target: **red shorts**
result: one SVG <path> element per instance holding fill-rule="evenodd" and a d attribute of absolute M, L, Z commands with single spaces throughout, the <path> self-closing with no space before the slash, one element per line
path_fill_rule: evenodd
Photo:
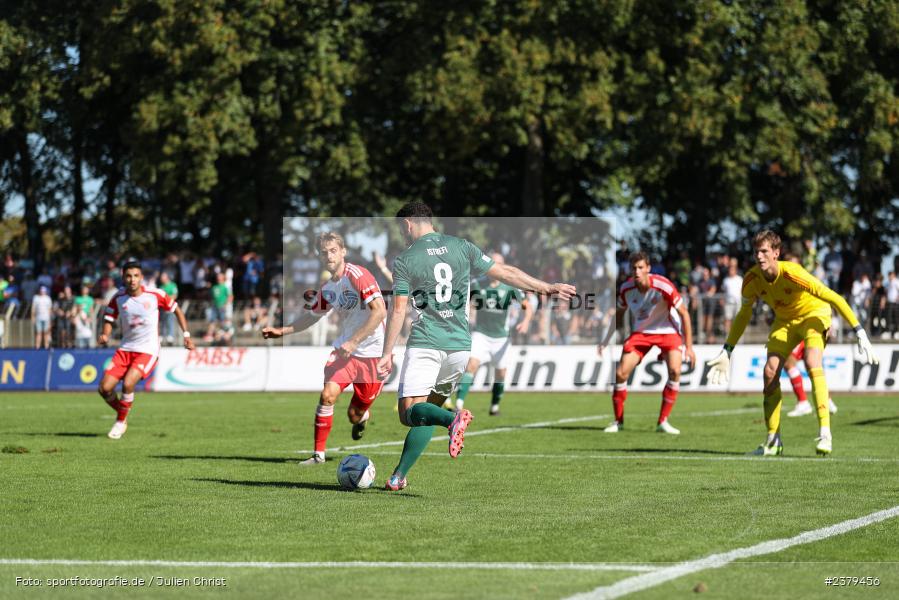
<path fill-rule="evenodd" d="M 791 354 L 797 361 L 805 359 L 804 358 L 805 341 L 801 341 L 793 350 Z"/>
<path fill-rule="evenodd" d="M 118 349 L 114 355 L 110 366 L 106 369 L 105 373 L 121 380 L 132 366 L 142 372 L 141 379 L 146 379 L 154 369 L 157 363 L 158 357 L 154 355 L 136 352 L 126 351 Z"/>
<path fill-rule="evenodd" d="M 377 369 L 378 357 L 361 357 L 351 356 L 347 358 L 340 358 L 334 350 L 329 357 L 324 370 L 325 383 L 335 383 L 339 385 L 342 392 L 351 382 L 354 387 L 354 397 L 353 402 L 367 408 L 380 393 L 385 383 L 378 378 Z"/>
<path fill-rule="evenodd" d="M 633 352 L 638 353 L 641 359 L 648 353 L 653 346 L 658 346 L 663 353 L 675 350 L 681 351 L 683 343 L 680 335 L 676 334 L 646 334 L 637 332 L 629 336 L 624 345 L 623 352 L 628 353 Z"/>

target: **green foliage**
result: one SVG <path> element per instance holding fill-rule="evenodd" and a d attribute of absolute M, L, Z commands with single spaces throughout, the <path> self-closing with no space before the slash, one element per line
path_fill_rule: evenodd
<path fill-rule="evenodd" d="M 396 3 L 263 0 L 188 2 L 167 0 L 0 2 L 0 197 L 25 196 L 30 244 L 39 244 L 37 230 L 85 219 L 84 249 L 227 248 L 264 245 L 269 258 L 279 249 L 281 215 L 388 214 L 407 200 L 422 199 L 439 213 L 474 216 L 580 214 L 612 206 L 642 206 L 656 218 L 673 217 L 664 246 L 701 252 L 727 221 L 745 230 L 769 224 L 794 237 L 817 234 L 850 238 L 874 249 L 899 231 L 899 5 L 886 0 L 851 3 L 817 0 L 784 3 L 622 0 L 598 3 L 584 0 Z M 80 205 L 72 203 L 72 171 L 79 163 L 101 191 Z M 127 228 L 141 228 L 140 240 L 126 236 Z"/>
<path fill-rule="evenodd" d="M 366 119 L 368 138 L 375 143 L 389 138 L 391 144 L 372 158 L 390 196 L 419 197 L 435 205 L 439 212 L 503 215 L 584 212 L 604 198 L 592 190 L 601 187 L 609 170 L 606 143 L 611 132 L 614 52 L 608 45 L 619 24 L 627 21 L 628 3 L 611 3 L 602 7 L 572 2 L 546 3 L 518 1 L 480 4 L 421 3 L 397 14 L 374 13 L 382 28 L 371 28 L 368 61 L 364 72 L 373 77 L 363 83 L 361 98 L 374 114 Z M 537 196 L 539 201 L 528 203 L 528 196 Z"/>

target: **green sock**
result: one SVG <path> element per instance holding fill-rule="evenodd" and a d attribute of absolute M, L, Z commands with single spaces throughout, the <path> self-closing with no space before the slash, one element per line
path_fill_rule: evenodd
<path fill-rule="evenodd" d="M 394 472 L 404 477 L 415 463 L 426 448 L 432 437 L 434 430 L 434 426 L 418 426 L 410 428 L 406 437 L 400 461 Z"/>
<path fill-rule="evenodd" d="M 501 401 L 504 390 L 504 382 L 495 382 L 492 387 L 492 398 L 491 403 L 494 405 L 498 405 Z"/>
<path fill-rule="evenodd" d="M 406 413 L 407 421 L 414 427 L 423 426 L 440 425 L 447 428 L 452 424 L 455 414 L 452 412 L 427 402 L 424 402 L 413 405 Z"/>
<path fill-rule="evenodd" d="M 474 375 L 470 373 L 466 372 L 462 376 L 457 393 L 457 399 L 464 401 L 470 388 L 473 383 L 474 379 Z"/>

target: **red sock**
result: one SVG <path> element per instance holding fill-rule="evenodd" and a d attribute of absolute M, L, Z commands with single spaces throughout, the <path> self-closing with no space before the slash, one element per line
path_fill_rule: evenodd
<path fill-rule="evenodd" d="M 670 414 L 677 399 L 679 388 L 679 382 L 668 381 L 662 392 L 662 401 L 658 423 L 664 422 Z"/>
<path fill-rule="evenodd" d="M 134 398 L 134 392 L 129 394 L 123 394 L 116 408 L 117 412 L 117 421 L 125 421 L 131 409 Z"/>
<path fill-rule="evenodd" d="M 108 395 L 104 397 L 105 402 L 112 408 L 117 411 L 119 410 L 120 406 L 120 402 L 117 393 L 113 391 Z"/>
<path fill-rule="evenodd" d="M 797 396 L 798 402 L 802 402 L 807 401 L 807 397 L 803 385 L 801 373 L 796 367 L 792 367 L 788 372 L 789 377 L 795 394 Z"/>
<path fill-rule="evenodd" d="M 620 384 L 616 383 L 614 387 L 614 391 L 612 397 L 615 416 L 615 420 L 619 423 L 623 423 L 624 405 L 627 395 L 627 383 L 622 383 Z"/>
<path fill-rule="evenodd" d="M 333 421 L 333 413 L 334 409 L 333 405 L 329 406 L 318 404 L 316 411 L 314 437 L 314 448 L 315 452 L 320 452 L 324 453 L 326 448 L 326 442 L 331 430 Z"/>

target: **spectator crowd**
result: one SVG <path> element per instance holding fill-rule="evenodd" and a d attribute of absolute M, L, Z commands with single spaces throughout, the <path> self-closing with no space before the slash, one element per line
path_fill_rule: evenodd
<path fill-rule="evenodd" d="M 147 287 L 157 287 L 176 298 L 187 316 L 207 344 L 224 345 L 258 343 L 258 331 L 266 325 L 282 323 L 284 314 L 295 312 L 305 290 L 318 289 L 324 275 L 316 257 L 292 257 L 284 275 L 281 257 L 268 266 L 256 252 L 248 250 L 231 258 L 200 256 L 185 252 L 141 259 Z M 35 272 L 34 266 L 7 253 L 0 268 L 0 321 L 29 321 L 35 348 L 93 346 L 100 314 L 122 284 L 120 266 L 127 256 L 93 257 L 76 264 L 64 257 Z M 536 273 L 544 280 L 573 282 L 580 291 L 576 306 L 530 297 L 540 307 L 527 333 L 513 333 L 513 344 L 594 344 L 614 322 L 616 288 L 630 276 L 628 243 L 620 242 L 612 264 L 605 253 L 576 242 L 551 250 L 519 249 L 514 242 L 503 242 L 489 249 L 503 254 L 509 262 Z M 879 268 L 880 262 L 864 252 L 830 243 L 821 252 L 811 239 L 786 249 L 782 258 L 796 260 L 834 290 L 844 295 L 873 338 L 899 340 L 899 281 L 896 264 L 884 275 Z M 672 279 L 688 304 L 697 343 L 721 343 L 740 305 L 743 273 L 754 264 L 753 256 L 724 251 L 708 253 L 702 259 L 682 253 L 653 260 L 652 271 Z M 388 259 L 374 253 L 368 260 L 360 248 L 348 248 L 348 259 L 369 269 L 385 291 L 392 287 Z M 175 316 L 167 313 L 160 318 L 162 343 L 177 344 Z M 326 344 L 337 323 L 327 320 L 311 332 L 313 344 Z M 753 322 L 765 324 L 770 315 L 760 302 Z M 510 320 L 518 320 L 520 307 L 512 306 Z"/>
<path fill-rule="evenodd" d="M 899 254 L 895 257 L 893 266 L 885 275 L 880 271 L 881 259 L 877 257 L 873 260 L 865 250 L 838 249 L 834 243 L 827 243 L 824 251 L 820 252 L 812 239 L 782 250 L 781 260 L 794 260 L 832 289 L 845 297 L 863 325 L 874 337 L 883 340 L 899 340 L 899 281 L 895 272 L 899 269 Z M 716 343 L 723 340 L 740 305 L 743 274 L 756 263 L 752 256 L 729 252 L 708 253 L 705 260 L 690 258 L 685 252 L 675 257 L 665 257 L 652 267 L 653 272 L 664 275 L 673 281 L 688 304 L 697 340 L 701 343 Z M 628 262 L 629 250 L 623 242 L 616 255 L 619 285 L 628 277 Z M 773 319 L 767 306 L 759 302 L 755 308 L 754 321 Z"/>
<path fill-rule="evenodd" d="M 93 345 L 102 311 L 122 286 L 121 267 L 127 256 L 93 257 L 77 263 L 63 258 L 37 270 L 28 260 L 19 260 L 7 252 L 0 267 L 0 319 L 9 324 L 24 320 L 31 320 L 35 347 L 87 348 Z M 199 257 L 189 253 L 171 253 L 162 258 L 141 258 L 146 287 L 159 288 L 176 299 L 190 321 L 205 321 L 204 339 L 209 344 L 231 345 L 238 329 L 245 332 L 257 331 L 267 324 L 269 318 L 279 318 L 281 287 L 281 265 L 277 263 L 267 270 L 261 257 L 252 250 L 233 258 Z M 164 344 L 175 345 L 177 326 L 173 314 L 164 313 L 160 320 L 161 338 Z M 8 335 L 12 327 L 4 327 Z"/>

